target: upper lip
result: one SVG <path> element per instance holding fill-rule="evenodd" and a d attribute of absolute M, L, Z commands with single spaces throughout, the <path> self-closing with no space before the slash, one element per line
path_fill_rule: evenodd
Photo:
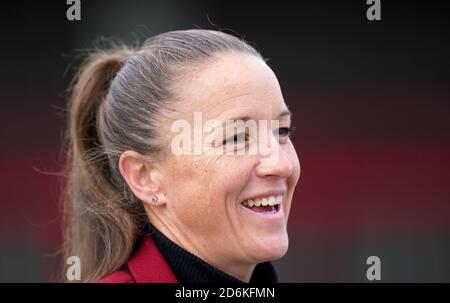
<path fill-rule="evenodd" d="M 281 189 L 271 189 L 273 190 L 269 190 L 262 193 L 256 194 L 252 196 L 247 198 L 240 203 L 242 203 L 248 200 L 252 200 L 259 199 L 272 196 L 284 195 L 286 191 L 287 190 Z"/>

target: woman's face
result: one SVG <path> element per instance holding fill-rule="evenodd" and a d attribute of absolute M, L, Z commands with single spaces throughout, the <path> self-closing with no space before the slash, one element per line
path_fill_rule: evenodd
<path fill-rule="evenodd" d="M 199 121 L 194 122 L 194 113 L 201 115 L 202 123 L 214 119 L 221 123 L 245 117 L 252 120 L 279 121 L 280 135 L 276 138 L 270 124 L 266 127 L 259 127 L 258 132 L 266 133 L 270 147 L 270 154 L 241 152 L 256 142 L 257 138 L 243 135 L 238 127 L 233 133 L 228 126 L 210 131 L 201 130 L 203 140 L 193 144 L 209 147 L 214 151 L 224 150 L 230 143 L 234 151 L 240 150 L 241 154 L 234 152 L 210 153 L 204 152 L 180 155 L 172 151 L 167 152 L 163 163 L 163 175 L 161 191 L 167 202 L 155 211 L 155 224 L 174 241 L 214 266 L 239 278 L 246 279 L 257 263 L 277 259 L 283 256 L 288 248 L 287 222 L 294 190 L 300 175 L 300 165 L 295 149 L 285 131 L 291 126 L 290 117 L 276 77 L 270 68 L 260 59 L 250 55 L 231 52 L 218 55 L 218 59 L 183 80 L 175 89 L 181 101 L 175 118 L 190 123 L 192 134 Z M 249 199 L 256 203 L 280 203 L 274 206 L 250 207 Z M 179 133 L 168 130 L 169 145 Z M 230 138 L 225 135 L 225 129 Z M 223 140 L 218 140 L 223 135 Z"/>

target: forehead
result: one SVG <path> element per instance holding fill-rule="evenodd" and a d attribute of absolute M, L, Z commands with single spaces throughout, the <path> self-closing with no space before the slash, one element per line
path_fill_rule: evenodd
<path fill-rule="evenodd" d="M 194 73 L 190 73 L 181 81 L 179 86 L 174 88 L 181 101 L 182 113 L 187 114 L 197 111 L 207 116 L 214 117 L 230 114 L 252 114 L 260 117 L 265 114 L 274 115 L 286 109 L 280 88 L 275 75 L 263 60 L 252 55 L 233 52 L 217 54 L 215 59 L 207 62 Z"/>

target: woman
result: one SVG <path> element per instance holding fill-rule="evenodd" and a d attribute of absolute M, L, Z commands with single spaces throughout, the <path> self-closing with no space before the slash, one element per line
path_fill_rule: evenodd
<path fill-rule="evenodd" d="M 66 209 L 66 254 L 78 256 L 81 261 L 81 275 L 83 281 L 123 282 L 276 282 L 277 277 L 270 261 L 282 257 L 288 249 L 287 221 L 294 189 L 300 174 L 299 160 L 289 137 L 291 128 L 290 113 L 283 99 L 277 79 L 258 52 L 242 40 L 218 31 L 204 30 L 184 30 L 164 33 L 149 39 L 139 48 L 121 47 L 95 52 L 87 59 L 73 83 L 70 102 L 68 167 L 69 173 Z M 258 124 L 259 138 L 247 123 L 242 127 L 242 121 L 276 122 L 276 128 Z M 249 153 L 251 148 L 262 142 L 264 147 L 270 147 L 268 152 Z M 180 121 L 186 126 L 180 150 Z"/>

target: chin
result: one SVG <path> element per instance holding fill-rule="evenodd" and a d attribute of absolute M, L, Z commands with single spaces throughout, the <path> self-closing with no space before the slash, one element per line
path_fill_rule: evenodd
<path fill-rule="evenodd" d="M 277 260 L 281 258 L 286 254 L 288 250 L 289 244 L 287 233 L 285 235 L 281 235 L 277 237 L 273 237 L 268 239 L 260 239 L 259 244 L 255 246 L 252 250 L 252 254 L 255 260 L 259 263 Z"/>

